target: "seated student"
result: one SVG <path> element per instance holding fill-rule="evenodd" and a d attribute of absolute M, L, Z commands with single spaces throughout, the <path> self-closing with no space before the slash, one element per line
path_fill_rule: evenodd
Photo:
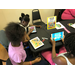
<path fill-rule="evenodd" d="M 29 15 L 27 14 L 26 15 L 24 13 L 21 13 L 21 17 L 19 17 L 20 23 L 19 24 L 20 24 L 20 26 L 21 26 L 25 28 L 25 31 L 26 31 L 26 37 L 25 37 L 25 41 L 23 42 L 23 46 L 24 46 L 26 53 L 28 54 L 29 57 L 29 54 L 31 54 L 32 53 L 28 45 L 28 42 L 30 40 L 30 37 L 29 36 L 31 32 L 34 30 L 32 29 L 28 32 L 28 30 L 27 30 L 29 26 L 34 26 L 34 25 L 29 25 L 29 21 L 30 21 Z M 41 26 L 40 25 L 35 25 L 36 27 L 40 27 L 41 28 Z M 28 53 L 30 53 L 28 54 Z M 28 32 L 28 33 L 27 32 Z"/>
<path fill-rule="evenodd" d="M 41 26 L 39 25 L 29 25 L 29 23 L 30 19 L 28 14 L 25 15 L 24 13 L 21 13 L 21 17 L 19 17 L 20 22 L 21 21 L 20 25 L 21 23 L 21 27 L 22 25 L 25 29 L 27 33 L 27 28 L 30 26 L 33 26 L 41 28 Z M 29 35 L 30 33 L 31 32 L 28 33 Z"/>
<path fill-rule="evenodd" d="M 57 65 L 75 65 L 75 33 L 68 33 L 65 37 L 64 39 L 62 39 L 63 44 L 64 43 L 65 48 L 64 47 L 62 48 L 62 52 L 61 52 L 57 55 L 55 50 L 55 41 L 53 41 L 50 39 L 51 43 L 52 43 L 52 52 L 51 51 L 46 51 L 46 52 L 44 52 L 42 54 L 44 57 L 47 58 L 51 64 L 51 65 L 56 65 L 57 64 Z M 67 49 L 65 50 L 65 48 Z M 64 49 L 65 51 L 63 51 Z M 67 51 L 67 52 L 66 52 Z M 63 53 L 64 52 L 64 53 Z"/>
<path fill-rule="evenodd" d="M 25 15 L 24 13 L 21 13 L 21 17 L 19 17 L 20 22 L 21 20 L 20 25 L 25 28 L 27 34 L 26 34 L 25 42 L 28 42 L 30 39 L 29 34 L 30 36 L 30 33 L 34 30 L 32 29 L 27 33 L 27 30 L 29 26 L 35 26 L 41 28 L 41 26 L 39 25 L 29 25 L 29 23 L 30 19 L 28 14 Z M 24 42 L 24 44 L 25 44 L 25 43 Z"/>
<path fill-rule="evenodd" d="M 61 18 L 63 20 L 68 20 L 75 19 L 75 9 L 67 9 L 62 13 Z"/>
<path fill-rule="evenodd" d="M 25 50 L 24 50 L 22 42 L 26 39 L 25 38 L 26 33 L 24 28 L 22 27 L 17 23 L 12 22 L 8 24 L 9 25 L 5 27 L 5 32 L 8 39 L 10 43 L 9 44 L 8 53 L 10 60 L 13 65 L 29 65 L 34 64 L 38 65 L 36 64 L 43 65 L 47 64 L 47 62 L 43 60 L 41 60 L 41 57 L 37 57 L 36 59 L 31 58 L 29 61 L 25 59 L 29 58 L 28 57 Z"/>

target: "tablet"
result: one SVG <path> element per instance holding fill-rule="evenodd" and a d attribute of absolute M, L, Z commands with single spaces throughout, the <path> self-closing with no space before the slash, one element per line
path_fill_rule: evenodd
<path fill-rule="evenodd" d="M 28 26 L 28 32 L 31 28 L 32 29 L 34 30 L 30 33 L 35 33 L 36 31 L 36 27 L 34 26 L 30 26 L 29 28 Z"/>
<path fill-rule="evenodd" d="M 63 40 L 64 31 L 60 32 L 59 32 L 51 34 L 52 41 L 54 37 L 55 41 L 60 41 L 62 37 Z"/>
<path fill-rule="evenodd" d="M 31 38 L 30 42 L 34 48 L 35 49 L 36 49 L 44 45 L 44 43 L 37 37 L 36 37 L 32 39 Z"/>

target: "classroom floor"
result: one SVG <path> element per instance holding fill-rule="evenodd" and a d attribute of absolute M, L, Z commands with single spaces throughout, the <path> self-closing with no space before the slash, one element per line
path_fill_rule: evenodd
<path fill-rule="evenodd" d="M 0 59 L 5 60 L 7 60 L 9 58 L 8 55 L 7 51 L 6 50 L 2 44 L 0 44 Z M 6 62 L 2 62 L 4 66 L 5 64 L 6 66 Z"/>

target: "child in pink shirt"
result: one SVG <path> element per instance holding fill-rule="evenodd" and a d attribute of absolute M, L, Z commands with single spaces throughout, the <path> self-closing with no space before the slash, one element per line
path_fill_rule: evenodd
<path fill-rule="evenodd" d="M 62 20 L 66 20 L 75 19 L 75 9 L 67 9 L 62 13 L 61 18 Z"/>
<path fill-rule="evenodd" d="M 26 52 L 23 47 L 23 43 L 22 43 L 25 39 L 26 34 L 25 29 L 18 24 L 13 22 L 11 22 L 11 24 L 10 22 L 6 28 L 5 27 L 5 32 L 7 37 L 10 42 L 8 50 L 8 54 L 11 62 L 13 65 L 28 65 L 35 64 L 36 62 L 36 66 L 38 62 L 40 65 L 41 60 L 42 62 L 41 57 L 37 57 L 36 59 L 30 61 L 26 61 L 27 56 Z M 44 63 L 44 62 L 43 61 L 43 63 Z"/>
<path fill-rule="evenodd" d="M 27 56 L 22 44 L 22 42 L 21 42 L 19 47 L 14 47 L 11 45 L 11 41 L 9 45 L 8 53 L 10 60 L 13 65 L 18 65 L 16 64 L 21 62 L 22 59 L 23 61 L 24 62 Z M 15 49 L 16 49 L 16 50 L 15 51 Z"/>

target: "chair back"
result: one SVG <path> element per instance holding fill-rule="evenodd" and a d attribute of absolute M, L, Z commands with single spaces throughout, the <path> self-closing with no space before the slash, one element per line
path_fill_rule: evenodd
<path fill-rule="evenodd" d="M 41 18 L 40 13 L 38 9 L 34 9 L 33 11 L 32 9 L 32 24 L 34 20 L 36 20 L 40 19 L 42 22 Z"/>

